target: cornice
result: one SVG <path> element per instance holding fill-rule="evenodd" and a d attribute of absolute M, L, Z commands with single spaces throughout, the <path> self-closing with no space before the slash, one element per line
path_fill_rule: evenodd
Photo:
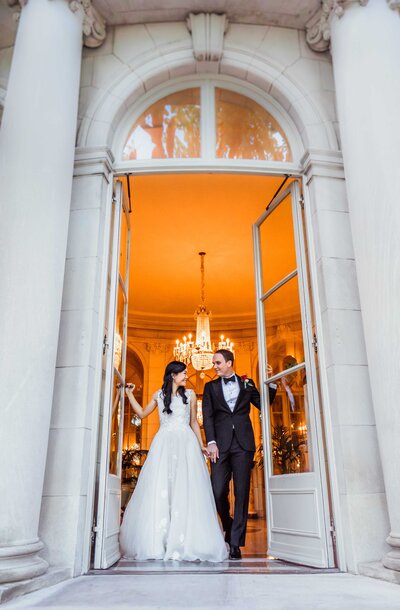
<path fill-rule="evenodd" d="M 92 0 L 68 0 L 68 5 L 72 12 L 82 12 L 82 24 L 83 42 L 84 46 L 91 48 L 99 47 L 104 41 L 106 37 L 106 22 L 97 9 L 92 4 Z M 14 15 L 18 20 L 22 8 L 27 5 L 28 0 L 7 0 L 8 5 L 17 9 Z"/>
<path fill-rule="evenodd" d="M 111 151 L 108 147 L 84 147 L 76 149 L 75 153 L 74 172 L 74 176 L 90 175 L 97 174 L 103 174 L 109 181 L 112 177 L 114 157 Z"/>
<path fill-rule="evenodd" d="M 128 327 L 141 331 L 156 331 L 171 333 L 175 335 L 178 333 L 190 332 L 195 333 L 195 324 L 193 316 L 189 316 L 168 314 L 157 314 L 146 312 L 139 312 L 130 312 L 128 318 Z M 212 335 L 217 335 L 221 332 L 247 331 L 249 330 L 253 331 L 256 327 L 256 318 L 255 313 L 249 313 L 219 316 L 213 315 L 211 326 L 211 331 Z"/>
<path fill-rule="evenodd" d="M 301 160 L 302 169 L 307 183 L 315 176 L 335 178 L 344 179 L 344 170 L 342 154 L 340 151 L 332 151 L 309 149 L 303 156 Z"/>

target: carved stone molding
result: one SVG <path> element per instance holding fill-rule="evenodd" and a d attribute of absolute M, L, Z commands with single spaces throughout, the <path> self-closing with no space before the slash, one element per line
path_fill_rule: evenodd
<path fill-rule="evenodd" d="M 168 343 L 156 342 L 147 342 L 146 345 L 146 350 L 151 353 L 162 353 L 167 354 L 165 353 L 171 352 L 171 360 L 172 358 L 172 353 L 173 347 L 172 345 Z"/>
<path fill-rule="evenodd" d="M 74 12 L 81 11 L 83 16 L 82 28 L 83 32 L 83 43 L 86 47 L 93 48 L 99 47 L 104 41 L 106 37 L 106 23 L 104 19 L 93 5 L 91 0 L 68 0 L 69 8 Z M 13 16 L 18 20 L 21 9 L 28 3 L 28 0 L 7 0 L 8 5 L 11 7 L 16 7 L 16 11 Z"/>
<path fill-rule="evenodd" d="M 69 5 L 72 11 L 75 12 L 79 10 L 83 10 L 83 42 L 86 47 L 93 48 L 99 47 L 104 41 L 106 37 L 106 22 L 97 10 L 93 6 L 91 0 L 70 0 Z"/>
<path fill-rule="evenodd" d="M 324 52 L 329 50 L 331 33 L 330 30 L 330 23 L 333 16 L 342 17 L 347 7 L 355 2 L 362 6 L 366 6 L 369 0 L 322 0 L 320 10 L 313 18 L 306 27 L 306 40 L 311 49 L 318 52 Z"/>
<path fill-rule="evenodd" d="M 234 347 L 235 352 L 240 353 L 253 351 L 255 345 L 254 341 L 238 341 L 240 342 L 235 342 Z"/>
<path fill-rule="evenodd" d="M 222 58 L 224 37 L 228 27 L 228 21 L 225 14 L 220 15 L 213 13 L 200 13 L 198 14 L 190 13 L 187 19 L 187 26 L 192 36 L 193 52 L 195 59 L 199 61 L 218 61 Z"/>
<path fill-rule="evenodd" d="M 391 8 L 393 10 L 397 10 L 399 13 L 400 15 L 400 0 L 387 0 L 390 9 Z"/>

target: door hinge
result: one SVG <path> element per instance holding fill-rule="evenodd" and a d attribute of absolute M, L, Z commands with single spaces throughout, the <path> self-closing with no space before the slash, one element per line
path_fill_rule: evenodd
<path fill-rule="evenodd" d="M 304 197 L 302 194 L 299 199 L 299 204 L 302 210 L 303 209 L 304 211 Z"/>
<path fill-rule="evenodd" d="M 103 339 L 102 350 L 103 355 L 105 355 L 106 351 L 109 347 L 109 345 L 107 341 L 107 334 L 105 334 Z"/>
<path fill-rule="evenodd" d="M 312 345 L 315 353 L 318 353 L 318 340 L 316 335 L 314 332 L 313 336 Z"/>
<path fill-rule="evenodd" d="M 336 546 L 336 530 L 334 522 L 332 516 L 330 519 L 330 529 L 333 545 Z"/>
<path fill-rule="evenodd" d="M 91 540 L 92 544 L 94 543 L 96 535 L 98 531 L 98 526 L 97 526 L 95 521 L 94 521 L 92 526 L 91 533 Z"/>

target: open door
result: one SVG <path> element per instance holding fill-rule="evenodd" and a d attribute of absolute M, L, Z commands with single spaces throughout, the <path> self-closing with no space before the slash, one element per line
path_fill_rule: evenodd
<path fill-rule="evenodd" d="M 128 304 L 129 263 L 130 241 L 130 223 L 128 202 L 121 182 L 116 180 L 113 201 L 113 208 L 111 218 L 107 297 L 103 351 L 102 406 L 102 421 L 99 446 L 98 495 L 94 564 L 94 568 L 106 568 L 114 564 L 120 558 L 119 543 L 119 533 L 121 517 L 121 467 L 124 412 L 124 393 L 126 361 Z"/>
<path fill-rule="evenodd" d="M 288 188 L 276 197 L 253 226 L 253 231 L 256 283 L 260 381 L 261 386 L 264 453 L 264 467 L 267 501 L 268 551 L 269 555 L 292 562 L 321 568 L 334 566 L 329 524 L 329 511 L 322 442 L 314 357 L 307 266 L 302 219 L 302 204 L 299 183 L 295 180 Z M 273 381 L 279 386 L 274 402 L 269 405 L 268 386 Z M 266 363 L 273 367 L 272 375 L 268 376 Z"/>

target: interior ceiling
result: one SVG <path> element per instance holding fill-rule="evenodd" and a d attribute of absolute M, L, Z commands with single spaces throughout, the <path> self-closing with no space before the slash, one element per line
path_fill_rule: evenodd
<path fill-rule="evenodd" d="M 223 174 L 176 174 L 131 177 L 132 227 L 129 303 L 130 320 L 153 319 L 155 327 L 165 327 L 166 317 L 174 328 L 173 319 L 186 318 L 194 329 L 193 314 L 200 301 L 200 251 L 206 251 L 205 264 L 206 302 L 213 315 L 213 326 L 218 328 L 218 320 L 232 319 L 233 323 L 246 316 L 255 317 L 255 291 L 252 234 L 252 224 L 262 213 L 283 180 L 281 176 L 275 177 Z M 282 226 L 282 247 L 273 248 L 269 261 L 278 275 L 285 272 L 285 227 Z M 274 242 L 280 244 L 279 235 L 275 235 Z"/>
<path fill-rule="evenodd" d="M 190 12 L 209 12 L 226 13 L 230 22 L 235 23 L 267 25 L 273 25 L 300 29 L 304 29 L 305 25 L 321 6 L 320 0 L 245 0 L 181 0 L 174 0 L 170 2 L 163 0 L 92 0 L 94 5 L 110 25 L 131 24 L 172 21 L 184 21 Z M 0 0 L 0 48 L 5 48 L 14 44 L 17 23 L 13 17 L 16 9 L 8 7 L 7 0 Z"/>

